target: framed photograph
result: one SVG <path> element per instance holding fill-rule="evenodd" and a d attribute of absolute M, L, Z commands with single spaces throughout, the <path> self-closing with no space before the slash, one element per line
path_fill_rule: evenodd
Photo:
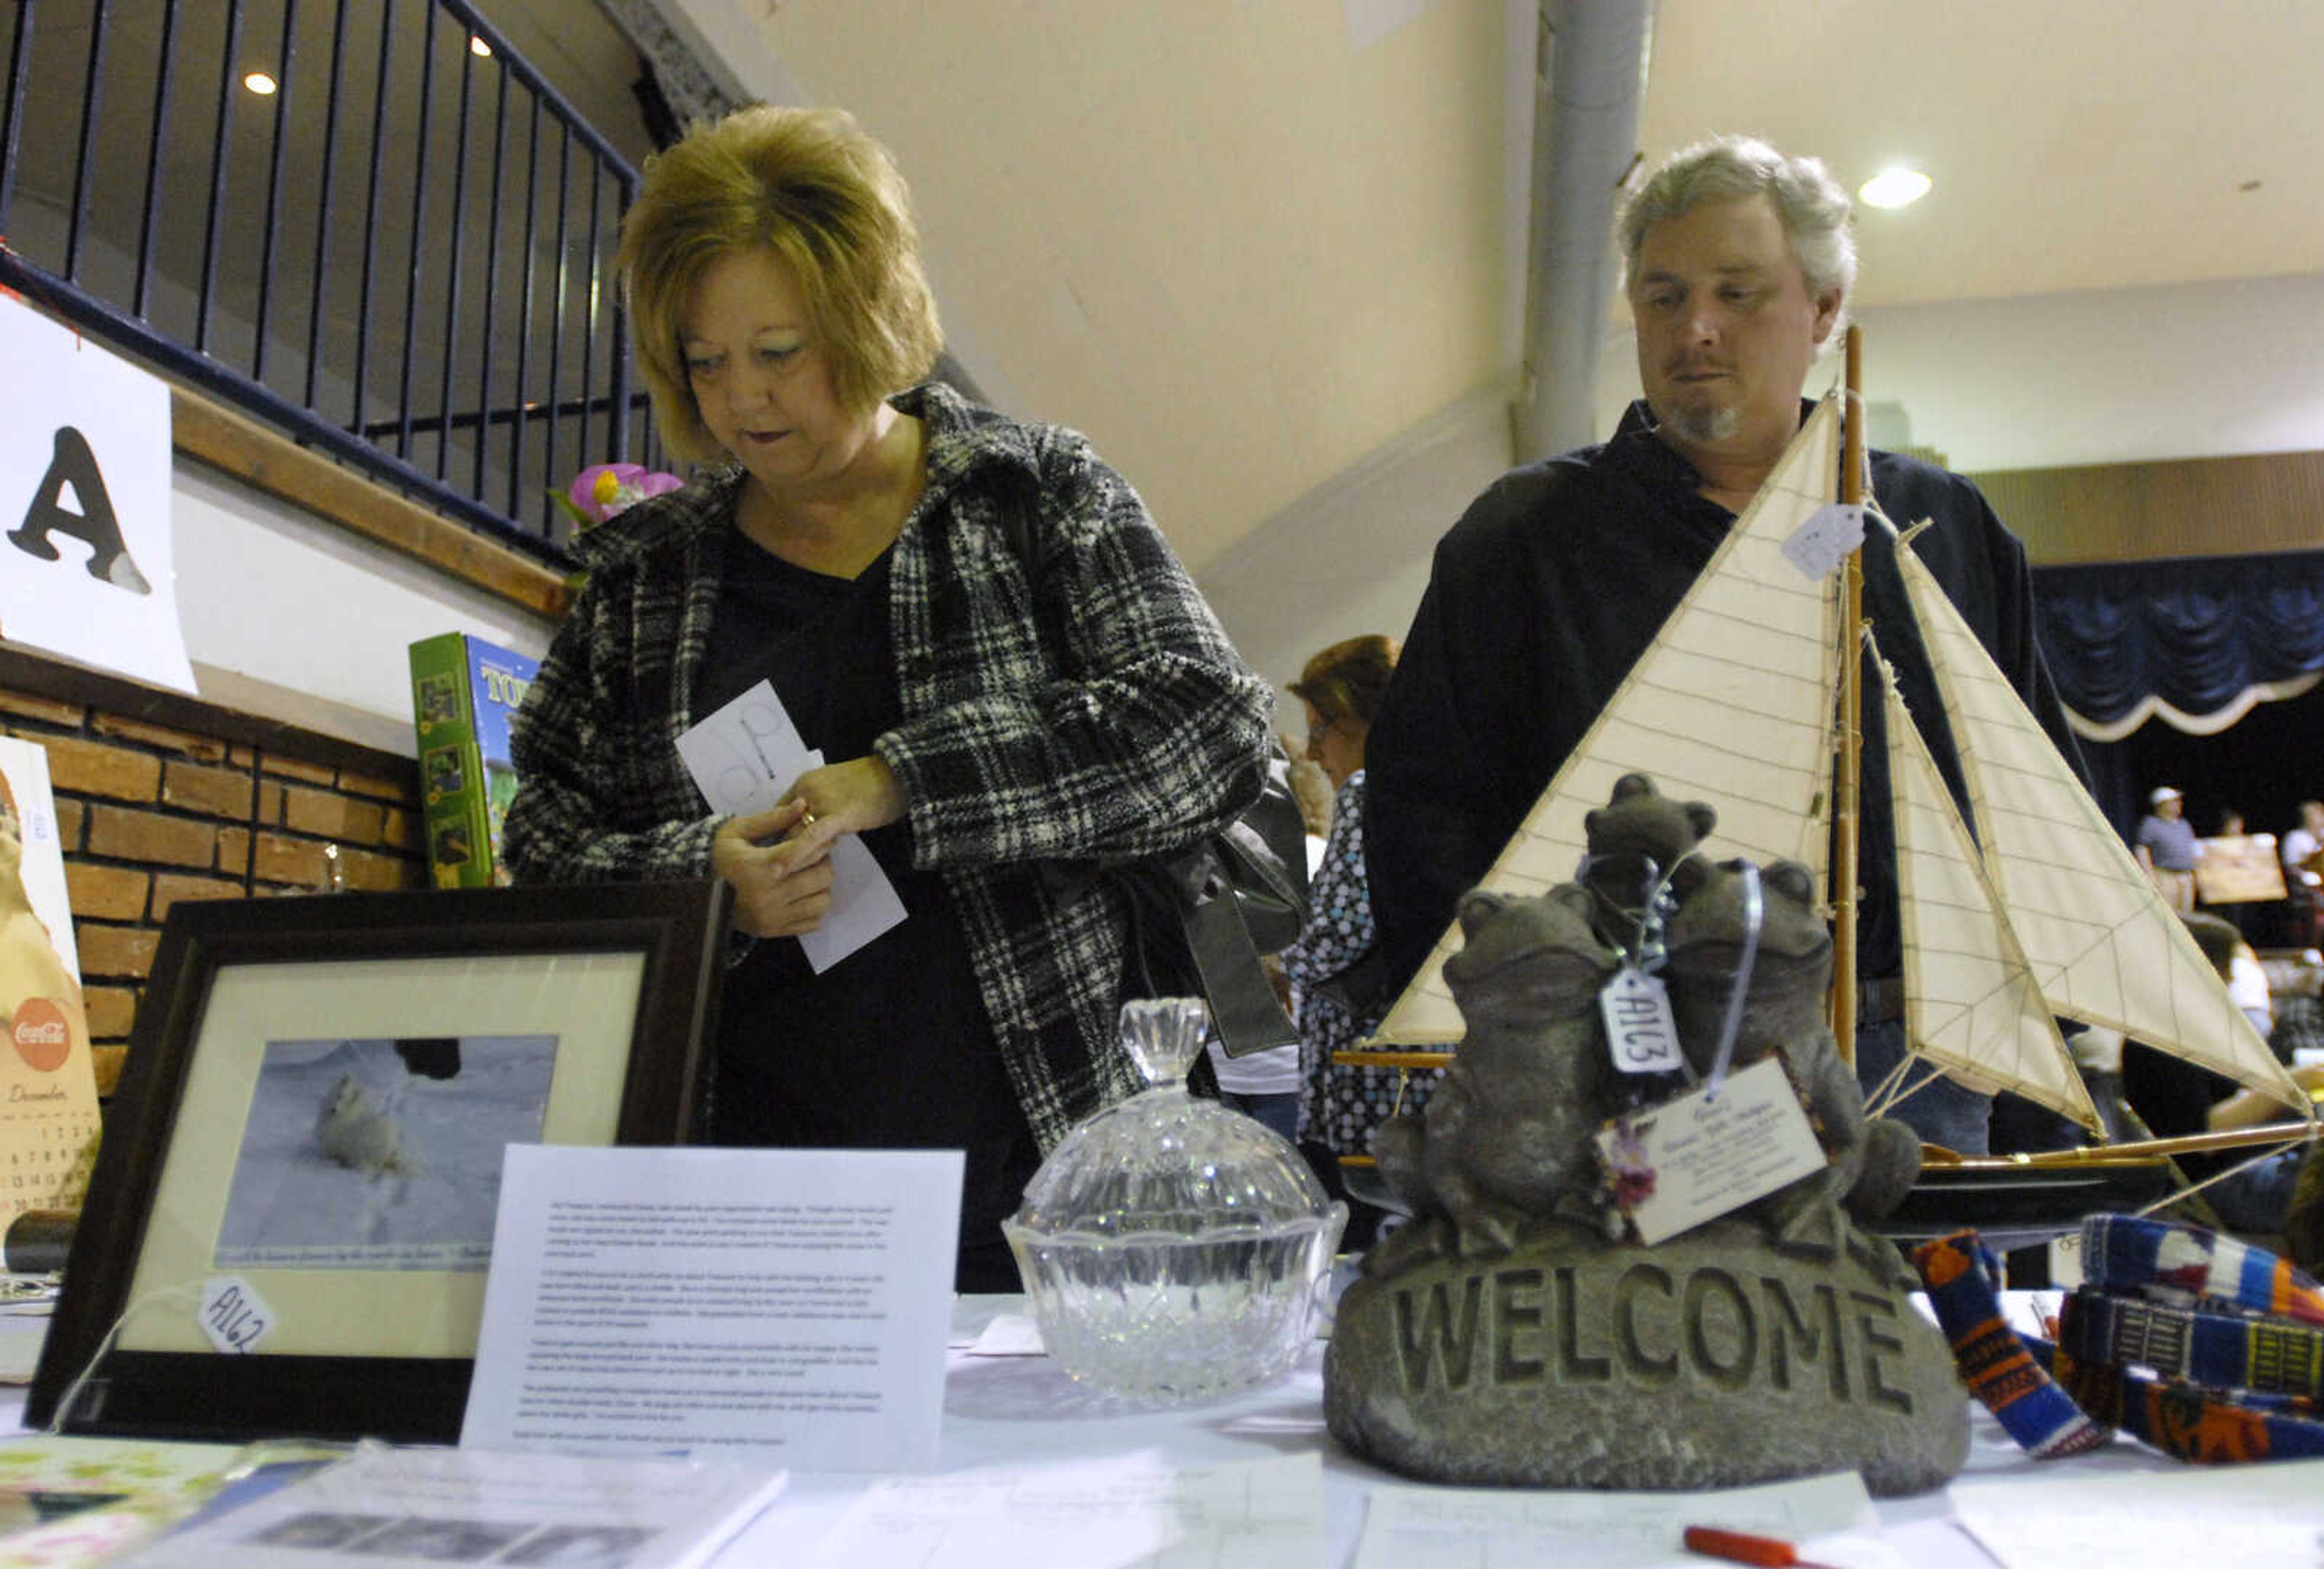
<path fill-rule="evenodd" d="M 729 891 L 706 881 L 177 903 L 166 922 L 25 1416 L 35 1427 L 61 1414 L 65 1432 L 231 1441 L 281 1435 L 456 1443 L 476 1346 L 503 1151 L 508 1143 L 688 1143 L 706 1121 Z"/>

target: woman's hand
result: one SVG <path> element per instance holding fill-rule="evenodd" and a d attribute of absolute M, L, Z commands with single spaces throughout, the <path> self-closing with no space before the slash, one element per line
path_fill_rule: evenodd
<path fill-rule="evenodd" d="M 711 852 L 711 869 L 735 888 L 734 928 L 760 937 L 793 937 L 817 928 L 830 908 L 833 873 L 828 858 L 828 836 L 809 846 L 799 827 L 808 815 L 805 803 L 795 798 L 763 812 L 730 818 L 715 834 Z"/>
<path fill-rule="evenodd" d="M 886 826 L 904 817 L 904 796 L 888 765 L 875 755 L 814 769 L 799 776 L 784 801 L 768 811 L 730 818 L 713 836 L 711 869 L 735 887 L 734 927 L 761 937 L 792 937 L 818 928 L 830 908 L 833 873 L 829 860 L 830 845 L 841 835 Z"/>
<path fill-rule="evenodd" d="M 811 770 L 798 776 L 786 798 L 783 808 L 805 807 L 787 843 L 798 845 L 804 854 L 825 854 L 831 843 L 844 834 L 857 834 L 894 823 L 905 816 L 906 800 L 889 764 L 874 754 Z"/>

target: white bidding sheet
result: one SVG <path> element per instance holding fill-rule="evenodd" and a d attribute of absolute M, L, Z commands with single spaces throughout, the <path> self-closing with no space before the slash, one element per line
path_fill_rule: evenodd
<path fill-rule="evenodd" d="M 676 748 L 713 809 L 743 816 L 779 806 L 799 775 L 825 763 L 821 752 L 807 749 L 770 682 L 763 680 L 678 736 Z M 853 834 L 833 842 L 831 905 L 821 925 L 798 939 L 815 973 L 820 974 L 905 919 L 908 912 L 872 852 Z"/>
<path fill-rule="evenodd" d="M 1320 1564 L 1325 1552 L 1321 1456 L 1311 1453 L 1225 1463 L 1179 1467 L 1149 1452 L 1105 1460 L 1053 1463 L 1033 1470 L 993 1469 L 876 1483 L 817 1544 L 807 1562 L 816 1569 L 845 1569 L 872 1564 L 944 1564 L 959 1569 L 1023 1569 L 1024 1565 L 1071 1564 L 1079 1569 L 1265 1569 Z"/>
<path fill-rule="evenodd" d="M 932 1465 L 936 1452 L 963 1168 L 961 1153 L 512 1146 L 508 1149 L 473 1383 L 461 1439 L 464 1447 L 756 1461 L 815 1471 L 915 1471 Z"/>
<path fill-rule="evenodd" d="M 657 1463 L 366 1445 L 345 1462 L 198 1522 L 144 1547 L 124 1569 L 205 1569 L 225 1564 L 242 1569 L 298 1569 L 337 1564 L 365 1569 L 423 1569 L 447 1562 L 536 1565 L 591 1565 L 600 1569 L 699 1569 L 765 1509 L 784 1485 L 785 1473 L 750 1466 Z"/>

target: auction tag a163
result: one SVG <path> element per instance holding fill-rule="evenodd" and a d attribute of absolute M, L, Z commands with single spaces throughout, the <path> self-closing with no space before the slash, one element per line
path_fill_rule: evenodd
<path fill-rule="evenodd" d="M 1625 964 L 1600 992 L 1600 1006 L 1611 1059 L 1618 1071 L 1631 1074 L 1669 1073 L 1684 1067 L 1666 989 L 1660 979 Z"/>
<path fill-rule="evenodd" d="M 1616 1202 L 1634 1224 L 1642 1241 L 1651 1245 L 1740 1207 L 1826 1166 L 1826 1158 L 1779 1059 L 1771 1056 L 1729 1075 L 1714 1101 L 1706 1085 L 1692 1089 L 1664 1103 L 1613 1118 L 1597 1136 L 1602 1158 L 1612 1179 Z"/>

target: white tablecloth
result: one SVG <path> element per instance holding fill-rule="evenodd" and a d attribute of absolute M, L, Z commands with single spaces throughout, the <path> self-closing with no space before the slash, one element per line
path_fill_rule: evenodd
<path fill-rule="evenodd" d="M 1013 1470 L 1139 1454 L 1176 1465 L 1210 1464 L 1314 1452 L 1323 1457 L 1327 1564 L 1341 1569 L 1353 1562 L 1371 1490 L 1395 1479 L 1339 1449 L 1325 1431 L 1321 1406 L 1322 1342 L 1317 1343 L 1292 1372 L 1268 1387 L 1222 1404 L 1162 1411 L 1124 1405 L 1079 1386 L 1044 1356 L 974 1356 L 958 1347 L 1000 1313 L 1022 1311 L 1021 1297 L 971 1297 L 959 1300 L 954 1317 L 937 1473 L 1003 1466 Z M 793 1561 L 834 1526 L 874 1479 L 795 1470 L 781 1499 L 717 1559 L 724 1569 Z M 2041 1465 L 2030 1461 L 1991 1417 L 1971 1402 L 1971 1450 L 1960 1478 L 2036 1490 L 2067 1481 L 2127 1472 L 2183 1475 L 2185 1468 L 2123 1439 L 2102 1453 Z M 1997 1562 L 1955 1524 L 1950 1496 L 1942 1491 L 1877 1504 L 1884 1539 L 1914 1566 L 1969 1565 L 1987 1569 Z M 23 1390 L 0 1389 L 0 1433 L 21 1426 Z M 2011 1293 L 2013 1311 L 2023 1313 L 2048 1294 Z"/>
<path fill-rule="evenodd" d="M 1344 1452 L 1328 1436 L 1323 1418 L 1320 1341 L 1294 1371 L 1272 1385 L 1227 1403 L 1181 1410 L 1128 1409 L 1078 1385 L 1044 1357 L 979 1357 L 951 1352 L 938 1472 L 1152 1452 L 1180 1464 L 1211 1463 L 1314 1450 L 1323 1457 L 1328 1564 L 1339 1569 L 1353 1562 L 1370 1488 L 1394 1479 Z M 720 1558 L 721 1565 L 769 1564 L 819 1538 L 865 1490 L 870 1479 L 795 1472 L 781 1500 Z M 2080 1478 L 2123 1472 L 2180 1472 L 2186 1468 L 2123 1440 L 2104 1452 L 2044 1466 L 2032 1463 L 1982 1407 L 1971 1403 L 1971 1444 L 1962 1477 L 2040 1488 L 2061 1463 Z M 1995 1561 L 1955 1524 L 1948 1495 L 1941 1490 L 1922 1497 L 1879 1501 L 1883 1536 L 1912 1565 L 1992 1567 Z M 1022 1311 L 1019 1297 L 962 1298 L 952 1338 L 960 1342 L 1001 1311 Z M 2012 1293 L 2014 1308 L 2031 1307 L 2033 1294 Z"/>

